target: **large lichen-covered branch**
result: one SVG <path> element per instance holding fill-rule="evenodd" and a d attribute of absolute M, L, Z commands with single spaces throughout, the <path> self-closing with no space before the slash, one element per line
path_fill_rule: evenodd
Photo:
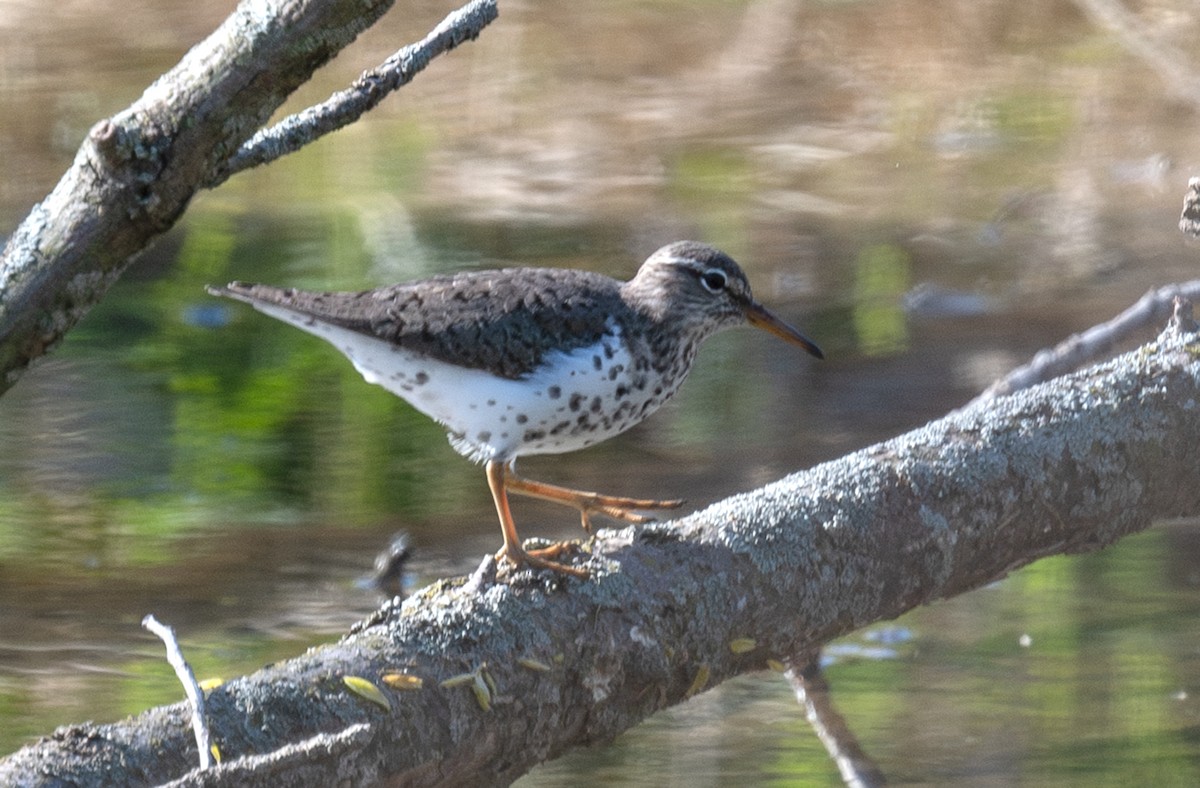
<path fill-rule="evenodd" d="M 43 773 L 82 784 L 276 785 L 349 784 L 500 785 L 573 747 L 608 741 L 647 716 L 741 673 L 796 663 L 831 638 L 938 598 L 975 589 L 1045 555 L 1098 549 L 1161 518 L 1200 512 L 1193 444 L 1200 427 L 1200 339 L 1190 326 L 1168 330 L 1157 342 L 1103 364 L 947 417 L 908 434 L 727 500 L 678 521 L 604 531 L 589 546 L 592 578 L 585 581 L 529 570 L 510 572 L 488 559 L 472 577 L 437 583 L 407 600 L 386 605 L 341 640 L 211 690 L 207 700 L 209 725 L 223 757 L 220 766 L 200 773 L 185 704 L 153 709 L 121 723 L 68 727 L 0 762 L 0 781 L 21 784 Z"/>

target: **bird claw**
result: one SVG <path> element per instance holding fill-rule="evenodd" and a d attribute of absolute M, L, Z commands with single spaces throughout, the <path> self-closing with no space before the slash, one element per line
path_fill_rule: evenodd
<path fill-rule="evenodd" d="M 565 564 L 555 560 L 564 554 L 573 551 L 577 544 L 570 542 L 557 542 L 546 547 L 527 550 L 519 546 L 509 545 L 501 549 L 496 555 L 497 560 L 504 560 L 516 569 L 526 566 L 536 569 L 547 569 L 557 573 L 581 579 L 588 579 L 592 574 L 585 568 Z"/>
<path fill-rule="evenodd" d="M 613 519 L 634 524 L 642 524 L 654 521 L 654 517 L 642 514 L 640 510 L 659 510 L 674 509 L 683 505 L 684 500 L 655 500 L 620 498 L 580 492 L 576 501 L 566 502 L 577 507 L 580 512 L 582 526 L 586 533 L 593 534 L 591 514 L 600 514 Z"/>
<path fill-rule="evenodd" d="M 586 571 L 550 560 L 562 552 L 561 547 L 551 553 L 541 550 L 524 551 L 520 546 L 508 503 L 508 494 L 512 493 L 573 507 L 580 513 L 581 526 L 590 536 L 594 533 L 591 518 L 594 513 L 629 523 L 640 524 L 652 521 L 652 517 L 642 514 L 639 510 L 677 509 L 685 501 L 625 498 L 572 489 L 526 479 L 516 475 L 511 463 L 494 460 L 487 464 L 488 479 L 505 535 L 505 546 L 498 555 L 519 567 L 523 564 L 543 568 L 578 577 L 589 577 Z"/>

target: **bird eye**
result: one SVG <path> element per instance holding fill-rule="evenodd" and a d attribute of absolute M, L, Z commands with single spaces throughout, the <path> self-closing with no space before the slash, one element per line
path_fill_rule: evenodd
<path fill-rule="evenodd" d="M 718 269 L 711 269 L 700 275 L 700 282 L 709 292 L 716 293 L 724 290 L 727 284 L 727 278 L 724 272 Z"/>

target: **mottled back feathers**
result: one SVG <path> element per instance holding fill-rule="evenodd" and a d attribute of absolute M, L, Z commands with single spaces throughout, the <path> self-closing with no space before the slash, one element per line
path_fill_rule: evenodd
<path fill-rule="evenodd" d="M 516 268 L 453 274 L 361 292 L 345 293 L 333 292 L 315 293 L 255 284 L 232 283 L 226 288 L 210 288 L 210 292 L 250 302 L 267 302 L 357 332 L 369 335 L 445 362 L 487 371 L 516 380 L 536 370 L 549 350 L 566 352 L 598 342 L 610 317 L 623 313 L 619 282 L 594 272 L 556 269 Z"/>

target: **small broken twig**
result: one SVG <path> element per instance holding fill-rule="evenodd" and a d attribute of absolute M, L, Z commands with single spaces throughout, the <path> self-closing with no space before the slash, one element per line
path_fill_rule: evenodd
<path fill-rule="evenodd" d="M 204 692 L 200 687 L 190 666 L 183 655 L 172 628 L 159 622 L 151 613 L 142 619 L 142 626 L 159 637 L 166 644 L 168 662 L 172 665 L 186 692 L 192 711 L 192 724 L 199 753 L 200 769 L 207 769 L 212 766 L 213 758 L 210 741 L 210 735 L 205 717 Z"/>
<path fill-rule="evenodd" d="M 1175 300 L 1181 297 L 1193 301 L 1200 298 L 1200 279 L 1183 283 L 1167 285 L 1148 292 L 1134 304 L 1110 320 L 1073 335 L 1054 347 L 1039 351 L 1030 362 L 1015 369 L 991 385 L 965 407 L 970 408 L 1072 371 L 1109 353 L 1117 343 L 1130 339 L 1137 331 L 1149 328 L 1159 329 L 1173 314 Z"/>
<path fill-rule="evenodd" d="M 361 74 L 350 88 L 337 92 L 323 102 L 286 117 L 278 123 L 255 134 L 215 172 L 205 185 L 211 189 L 238 172 L 272 161 L 297 150 L 316 139 L 350 124 L 377 105 L 389 94 L 409 82 L 437 56 L 478 37 L 483 28 L 498 17 L 497 0 L 473 0 L 450 14 L 421 41 L 402 47 L 378 66 Z"/>
<path fill-rule="evenodd" d="M 1189 181 L 1183 209 L 1181 214 L 1179 226 L 1181 232 L 1194 238 L 1200 238 L 1200 177 L 1191 177 Z"/>
<path fill-rule="evenodd" d="M 1168 325 L 1169 329 L 1183 333 L 1194 333 L 1200 328 L 1193 318 L 1193 306 L 1190 300 L 1182 296 L 1176 296 L 1173 305 L 1173 313 Z"/>
<path fill-rule="evenodd" d="M 1015 369 L 991 385 L 965 407 L 978 405 L 1067 373 L 1110 352 L 1116 343 L 1131 338 L 1135 331 L 1148 327 L 1157 328 L 1170 318 L 1174 323 L 1180 315 L 1178 299 L 1193 302 L 1200 298 L 1200 280 L 1192 280 L 1184 283 L 1167 285 L 1147 292 L 1139 301 L 1112 319 L 1068 338 L 1053 348 L 1040 351 L 1030 362 Z M 1179 226 L 1184 234 L 1200 239 L 1200 177 L 1192 177 L 1189 182 Z M 1190 321 L 1190 304 L 1185 318 Z"/>
<path fill-rule="evenodd" d="M 807 719 L 837 766 L 845 784 L 853 788 L 873 788 L 887 784 L 886 778 L 872 758 L 864 751 L 843 717 L 832 704 L 829 684 L 821 669 L 819 652 L 814 652 L 809 658 L 792 661 L 786 674 L 791 683 L 798 702 L 805 707 Z"/>

